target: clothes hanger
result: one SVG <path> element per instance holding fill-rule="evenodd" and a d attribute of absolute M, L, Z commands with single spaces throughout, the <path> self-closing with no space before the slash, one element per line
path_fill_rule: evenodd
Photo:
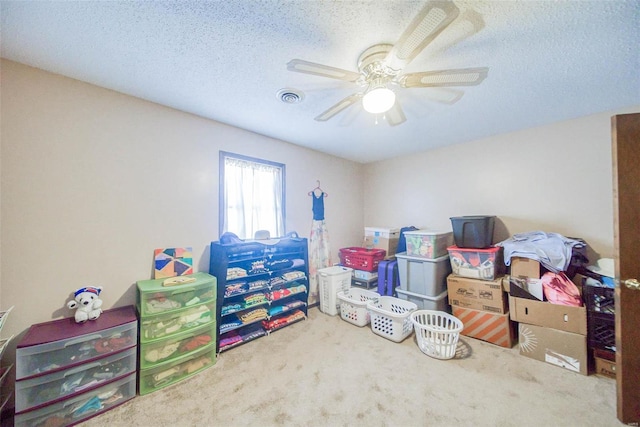
<path fill-rule="evenodd" d="M 314 195 L 315 191 L 318 190 L 319 190 L 324 197 L 328 197 L 328 193 L 325 192 L 320 186 L 320 182 L 321 181 L 317 180 L 317 186 L 307 194 L 310 196 Z"/>

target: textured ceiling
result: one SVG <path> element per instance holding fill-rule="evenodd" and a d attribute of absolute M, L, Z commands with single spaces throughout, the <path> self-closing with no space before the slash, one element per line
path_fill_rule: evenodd
<path fill-rule="evenodd" d="M 426 2 L 397 0 L 341 1 L 126 1 L 0 1 L 2 57 L 323 152 L 365 163 L 619 108 L 640 105 L 640 1 L 455 1 L 462 14 L 404 70 L 407 72 L 488 66 L 490 75 L 479 85 L 464 88 L 464 96 L 452 106 L 435 100 L 451 92 L 433 88 L 398 88 L 396 92 L 408 121 L 392 128 L 355 105 L 323 123 L 313 119 L 332 105 L 360 88 L 352 83 L 288 71 L 286 65 L 293 57 L 355 71 L 359 54 L 374 43 L 395 43 Z M 305 93 L 301 104 L 285 104 L 275 96 L 280 88 L 292 88 Z"/>

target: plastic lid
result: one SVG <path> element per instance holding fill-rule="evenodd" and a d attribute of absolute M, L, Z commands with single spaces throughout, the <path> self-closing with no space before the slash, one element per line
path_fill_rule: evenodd
<path fill-rule="evenodd" d="M 489 252 L 491 253 L 496 252 L 502 247 L 500 246 L 494 246 L 487 248 L 461 248 L 455 245 L 454 245 L 447 247 L 448 252 L 449 251 L 474 252 Z"/>
<path fill-rule="evenodd" d="M 409 234 L 430 235 L 439 235 L 452 234 L 452 231 L 445 231 L 439 230 L 441 231 L 435 230 L 421 229 L 419 230 L 409 231 L 405 231 L 404 234 Z"/>

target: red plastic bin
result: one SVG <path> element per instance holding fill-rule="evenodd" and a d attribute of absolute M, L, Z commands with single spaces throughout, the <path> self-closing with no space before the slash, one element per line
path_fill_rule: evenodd
<path fill-rule="evenodd" d="M 340 260 L 343 266 L 358 270 L 373 272 L 377 271 L 378 265 L 386 256 L 386 251 L 381 249 L 369 249 L 361 247 L 350 247 L 346 248 L 341 248 L 339 252 Z"/>

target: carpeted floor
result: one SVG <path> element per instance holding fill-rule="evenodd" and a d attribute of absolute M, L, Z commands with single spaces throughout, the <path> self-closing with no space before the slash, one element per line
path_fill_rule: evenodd
<path fill-rule="evenodd" d="M 308 319 L 220 355 L 216 365 L 180 383 L 134 399 L 86 422 L 83 426 L 433 426 L 621 426 L 616 417 L 615 381 L 604 377 L 582 375 L 518 355 L 518 348 L 507 349 L 462 336 L 458 356 L 450 361 L 433 359 L 420 351 L 413 335 L 401 343 L 396 343 L 374 334 L 369 326 L 360 328 L 335 317 L 328 316 L 312 307 Z"/>

